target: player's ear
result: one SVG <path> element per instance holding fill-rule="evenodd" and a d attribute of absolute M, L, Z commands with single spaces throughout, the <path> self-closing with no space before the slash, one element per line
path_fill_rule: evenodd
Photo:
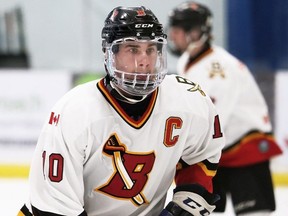
<path fill-rule="evenodd" d="M 199 29 L 198 28 L 194 28 L 196 29 L 193 29 L 186 33 L 188 36 L 192 41 L 196 41 L 200 39 L 201 35 L 201 33 Z"/>

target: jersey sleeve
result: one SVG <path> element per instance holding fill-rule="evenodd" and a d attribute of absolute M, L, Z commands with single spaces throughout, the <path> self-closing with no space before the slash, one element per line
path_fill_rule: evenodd
<path fill-rule="evenodd" d="M 252 74 L 246 66 L 242 65 L 237 72 L 237 76 L 239 93 L 236 98 L 235 104 L 232 112 L 226 116 L 229 120 L 225 129 L 227 136 L 227 146 L 223 152 L 220 165 L 232 167 L 247 166 L 245 165 L 253 164 L 268 160 L 273 157 L 282 153 L 282 151 L 277 143 L 272 130 L 272 127 L 269 116 L 269 111 L 264 97 L 257 83 Z"/>
<path fill-rule="evenodd" d="M 87 143 L 85 132 L 85 128 L 80 118 L 72 115 L 71 107 L 67 109 L 67 105 L 60 104 L 55 106 L 49 116 L 39 137 L 37 145 L 35 150 L 34 157 L 31 164 L 29 181 L 30 187 L 30 201 L 32 206 L 40 211 L 49 212 L 61 215 L 80 215 L 84 210 L 84 203 L 83 196 L 84 192 L 83 173 L 83 165 L 85 161 L 85 150 Z"/>
<path fill-rule="evenodd" d="M 215 108 L 210 99 L 206 99 L 208 111 L 208 118 L 197 118 L 197 119 L 190 130 L 195 132 L 190 136 L 191 140 L 187 142 L 187 146 L 183 154 L 181 159 L 178 164 L 175 179 L 176 185 L 191 184 L 198 184 L 202 185 L 205 189 L 212 193 L 213 190 L 212 185 L 212 178 L 215 176 L 220 158 L 221 156 L 221 152 L 225 144 L 225 139 L 224 134 L 222 131 L 219 115 L 217 113 Z"/>

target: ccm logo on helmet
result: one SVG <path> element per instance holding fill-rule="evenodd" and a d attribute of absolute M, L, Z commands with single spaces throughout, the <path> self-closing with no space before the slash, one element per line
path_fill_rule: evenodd
<path fill-rule="evenodd" d="M 135 24 L 135 28 L 153 28 L 153 25 L 155 24 Z"/>

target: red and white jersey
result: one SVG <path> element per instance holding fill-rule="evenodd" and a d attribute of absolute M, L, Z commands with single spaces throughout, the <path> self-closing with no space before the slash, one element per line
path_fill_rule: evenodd
<path fill-rule="evenodd" d="M 267 105 L 261 92 L 251 73 L 245 65 L 221 47 L 216 46 L 212 46 L 194 61 L 189 64 L 189 54 L 185 53 L 181 56 L 178 62 L 177 69 L 178 73 L 182 76 L 198 83 L 211 98 L 217 108 L 226 139 L 226 144 L 224 153 L 221 159 L 220 165 L 231 166 L 239 166 L 265 160 L 273 155 L 279 154 L 281 151 L 277 146 L 274 138 L 271 134 L 271 124 L 269 120 Z"/>
<path fill-rule="evenodd" d="M 62 215 L 78 215 L 85 210 L 89 216 L 100 215 L 120 215 L 158 215 L 164 206 L 166 194 L 174 178 L 177 163 L 181 159 L 190 165 L 206 160 L 217 165 L 225 142 L 219 124 L 219 120 L 212 101 L 198 86 L 179 76 L 167 75 L 160 87 L 154 92 L 148 108 L 142 117 L 136 121 L 129 117 L 105 87 L 105 79 L 93 81 L 76 87 L 66 94 L 53 108 L 39 138 L 30 171 L 30 203 L 42 211 L 51 212 Z M 209 168 L 201 167 L 205 173 L 209 176 Z"/>

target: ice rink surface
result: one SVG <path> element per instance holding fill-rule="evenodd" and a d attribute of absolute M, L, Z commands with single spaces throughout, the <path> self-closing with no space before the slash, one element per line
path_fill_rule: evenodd
<path fill-rule="evenodd" d="M 0 194 L 1 212 L 1 216 L 16 216 L 19 210 L 25 201 L 28 194 L 28 183 L 27 179 L 0 179 Z M 277 210 L 271 215 L 276 216 L 288 216 L 288 187 L 280 187 L 276 187 L 275 193 L 276 195 L 276 200 Z M 225 214 L 217 214 L 215 213 L 211 215 L 217 215 L 234 216 L 234 214 L 231 207 L 231 203 L 228 203 L 227 209 Z M 168 197 L 171 197 L 172 194 L 171 189 L 168 193 Z"/>

